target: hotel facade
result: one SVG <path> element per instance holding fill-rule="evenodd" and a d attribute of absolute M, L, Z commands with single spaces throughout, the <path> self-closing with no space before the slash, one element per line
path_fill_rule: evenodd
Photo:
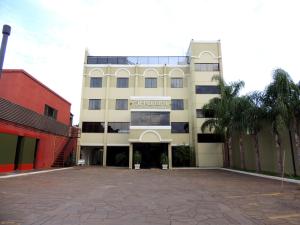
<path fill-rule="evenodd" d="M 222 62 L 220 42 L 200 42 L 191 40 L 186 56 L 90 56 L 87 50 L 85 54 L 82 82 L 82 87 L 80 121 L 79 125 L 82 131 L 78 147 L 78 159 L 84 159 L 87 165 L 114 166 L 124 166 L 132 168 L 134 163 L 134 156 L 137 151 L 141 154 L 141 168 L 161 167 L 161 154 L 167 155 L 169 168 L 180 166 L 213 167 L 223 167 L 222 138 L 208 131 L 202 133 L 201 126 L 206 119 L 213 116 L 213 112 L 206 112 L 201 109 L 209 100 L 219 95 L 220 91 L 213 76 L 222 76 Z"/>

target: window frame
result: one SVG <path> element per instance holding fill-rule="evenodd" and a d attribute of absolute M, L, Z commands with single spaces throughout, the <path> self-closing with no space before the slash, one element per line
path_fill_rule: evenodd
<path fill-rule="evenodd" d="M 101 99 L 89 99 L 88 110 L 101 110 Z M 99 107 L 93 107 L 95 106 L 91 103 L 94 101 L 96 101 L 94 102 L 99 101 Z"/>
<path fill-rule="evenodd" d="M 104 133 L 105 131 L 105 123 L 103 122 L 95 122 L 86 121 L 82 122 L 82 133 Z M 87 129 L 89 128 L 90 130 Z M 98 128 L 97 126 L 98 124 Z"/>
<path fill-rule="evenodd" d="M 115 104 L 115 110 L 128 110 L 128 99 L 116 99 Z M 126 106 L 125 108 L 119 107 L 120 105 L 118 105 L 118 101 L 119 103 L 120 104 L 123 106 L 127 105 Z M 121 103 L 119 102 L 124 102 L 122 101 L 126 101 L 127 104 Z"/>
<path fill-rule="evenodd" d="M 102 77 L 90 77 L 90 88 L 102 88 Z M 92 81 L 96 79 L 99 79 L 100 81 L 100 82 L 99 86 L 95 86 L 93 82 Z"/>
<path fill-rule="evenodd" d="M 220 90 L 219 86 L 215 85 L 195 85 L 195 93 L 198 94 L 220 94 Z"/>
<path fill-rule="evenodd" d="M 219 63 L 195 63 L 194 66 L 195 71 L 200 72 L 216 72 L 220 71 L 220 67 Z"/>
<path fill-rule="evenodd" d="M 145 88 L 157 88 L 157 78 L 155 77 L 146 77 L 145 80 Z M 150 80 L 150 84 L 149 82 Z M 154 81 L 156 82 L 153 82 Z M 153 85 L 154 84 L 156 85 Z"/>
<path fill-rule="evenodd" d="M 117 88 L 128 88 L 129 86 L 129 78 L 127 77 L 117 77 L 116 89 Z M 122 86 L 123 83 L 124 85 L 124 83 L 120 81 L 125 81 L 126 79 L 126 86 Z"/>
<path fill-rule="evenodd" d="M 171 78 L 171 88 L 183 88 L 183 78 Z M 177 80 L 181 81 L 177 87 L 178 82 L 177 84 L 177 82 L 173 83 L 173 81 L 179 81 Z"/>
<path fill-rule="evenodd" d="M 171 110 L 184 110 L 184 99 L 171 99 Z M 182 104 L 180 103 L 179 105 L 179 102 L 182 102 Z M 175 103 L 176 102 L 178 103 Z"/>
<path fill-rule="evenodd" d="M 171 122 L 171 133 L 189 133 L 189 122 Z M 180 129 L 175 129 L 175 125 L 178 125 L 181 124 L 183 125 L 183 129 L 179 130 Z M 185 126 L 185 125 L 187 125 L 186 129 Z"/>
<path fill-rule="evenodd" d="M 129 133 L 130 125 L 130 123 L 128 122 L 108 122 L 108 126 L 107 131 L 109 133 L 121 133 L 119 134 Z M 120 131 L 117 129 L 118 130 L 114 130 L 114 128 L 110 126 L 112 125 L 116 125 L 119 124 L 121 125 Z M 126 127 L 128 129 L 123 129 Z"/>
<path fill-rule="evenodd" d="M 44 115 L 48 117 L 49 118 L 56 120 L 57 120 L 58 110 L 53 107 L 49 106 L 50 105 L 45 104 L 44 109 Z"/>

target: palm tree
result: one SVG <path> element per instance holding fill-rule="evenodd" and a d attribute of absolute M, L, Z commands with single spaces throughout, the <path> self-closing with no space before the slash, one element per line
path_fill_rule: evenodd
<path fill-rule="evenodd" d="M 265 114 L 264 108 L 262 104 L 263 97 L 263 93 L 261 92 L 255 91 L 257 92 L 252 92 L 251 94 L 247 95 L 248 101 L 249 99 L 250 104 L 249 108 L 247 110 L 247 126 L 248 132 L 253 138 L 254 147 L 255 151 L 255 156 L 256 172 L 261 172 L 260 147 L 259 149 L 258 135 L 262 128 L 262 121 L 264 120 Z"/>
<path fill-rule="evenodd" d="M 276 69 L 273 73 L 273 80 L 267 87 L 265 91 L 264 101 L 264 105 L 266 109 L 267 113 L 267 118 L 271 123 L 276 145 L 277 153 L 277 165 L 279 175 L 284 173 L 283 159 L 284 161 L 285 150 L 282 146 L 282 140 L 281 133 L 285 128 L 290 130 L 291 124 L 295 117 L 295 110 L 300 106 L 297 106 L 297 102 L 299 102 L 299 89 L 295 83 L 292 80 L 287 72 L 281 69 Z M 297 152 L 300 152 L 298 145 Z M 294 131 L 295 135 L 298 132 Z M 299 162 L 299 156 L 298 159 Z"/>
<path fill-rule="evenodd" d="M 246 134 L 248 130 L 248 116 L 251 106 L 251 102 L 250 102 L 248 97 L 247 96 L 244 96 L 240 97 L 235 97 L 233 100 L 233 106 L 232 111 L 233 109 L 232 118 L 232 127 L 238 134 L 239 132 L 239 140 L 240 160 L 240 165 L 241 169 L 245 169 L 245 154 L 244 150 L 243 139 Z"/>
<path fill-rule="evenodd" d="M 218 85 L 220 92 L 220 96 L 212 99 L 208 103 L 204 105 L 203 109 L 204 111 L 209 110 L 214 112 L 214 118 L 209 118 L 202 124 L 201 129 L 203 133 L 207 129 L 223 136 L 225 141 L 224 149 L 223 149 L 225 157 L 224 164 L 225 166 L 229 165 L 231 167 L 233 166 L 232 151 L 232 126 L 233 110 L 234 99 L 237 97 L 240 90 L 244 85 L 244 82 L 242 81 L 233 82 L 227 85 L 224 80 L 219 76 L 214 76 L 213 79 L 218 81 Z M 227 162 L 226 152 L 228 150 L 229 159 Z"/>

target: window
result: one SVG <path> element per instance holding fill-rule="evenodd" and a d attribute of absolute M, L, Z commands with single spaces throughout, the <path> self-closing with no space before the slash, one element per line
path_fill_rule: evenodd
<path fill-rule="evenodd" d="M 98 88 L 102 87 L 102 78 L 96 77 L 91 77 L 90 80 L 90 87 L 93 88 Z"/>
<path fill-rule="evenodd" d="M 82 125 L 82 132 L 85 133 L 104 133 L 104 122 L 83 122 Z"/>
<path fill-rule="evenodd" d="M 128 108 L 128 100 L 126 99 L 116 99 L 116 110 L 127 110 Z"/>
<path fill-rule="evenodd" d="M 157 78 L 145 78 L 145 88 L 157 88 Z"/>
<path fill-rule="evenodd" d="M 183 88 L 183 79 L 181 78 L 171 78 L 171 88 Z"/>
<path fill-rule="evenodd" d="M 101 107 L 101 99 L 89 99 L 89 110 L 99 110 Z"/>
<path fill-rule="evenodd" d="M 218 86 L 210 85 L 197 85 L 195 88 L 196 95 L 197 94 L 220 94 L 220 90 Z"/>
<path fill-rule="evenodd" d="M 195 63 L 195 71 L 219 71 L 219 64 L 217 63 Z"/>
<path fill-rule="evenodd" d="M 224 138 L 221 135 L 217 134 L 212 134 L 202 133 L 197 135 L 198 143 L 220 143 L 224 142 Z"/>
<path fill-rule="evenodd" d="M 129 131 L 129 123 L 127 122 L 108 122 L 108 133 L 128 133 Z"/>
<path fill-rule="evenodd" d="M 171 133 L 189 133 L 189 123 L 187 122 L 171 122 Z"/>
<path fill-rule="evenodd" d="M 136 126 L 169 126 L 170 124 L 170 112 L 132 112 L 131 115 L 131 125 Z"/>
<path fill-rule="evenodd" d="M 196 112 L 197 118 L 214 118 L 215 116 L 215 114 L 213 110 L 206 110 L 200 109 L 196 109 Z"/>
<path fill-rule="evenodd" d="M 174 110 L 184 110 L 184 104 L 183 99 L 172 99 L 171 102 L 171 109 Z"/>
<path fill-rule="evenodd" d="M 128 88 L 128 84 L 129 78 L 117 78 L 117 88 Z"/>
<path fill-rule="evenodd" d="M 57 112 L 59 112 L 55 109 L 47 105 L 45 105 L 44 110 L 44 115 L 51 118 L 56 119 L 57 117 Z"/>

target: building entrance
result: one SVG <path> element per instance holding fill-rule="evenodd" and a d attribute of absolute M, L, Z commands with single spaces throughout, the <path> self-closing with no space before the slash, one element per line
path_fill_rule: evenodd
<path fill-rule="evenodd" d="M 139 151 L 141 155 L 141 168 L 161 168 L 161 164 L 160 162 L 161 156 L 164 152 L 164 154 L 168 154 L 168 144 L 166 143 L 134 143 L 133 146 L 133 156 L 135 151 Z"/>

